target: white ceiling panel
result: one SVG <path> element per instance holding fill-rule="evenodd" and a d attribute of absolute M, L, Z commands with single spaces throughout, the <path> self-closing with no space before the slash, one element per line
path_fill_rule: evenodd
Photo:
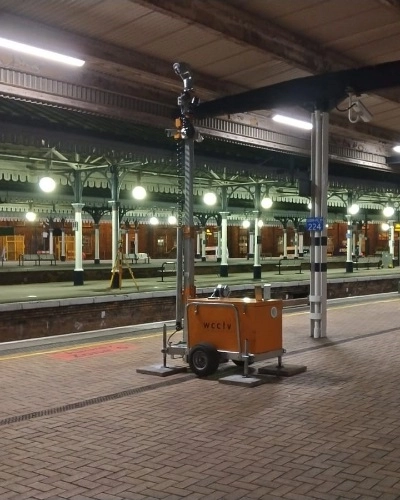
<path fill-rule="evenodd" d="M 400 59 L 400 4 L 394 0 L 228 0 L 186 1 L 181 3 L 153 0 L 0 0 L 0 19 L 5 12 L 36 24 L 38 36 L 44 24 L 60 35 L 61 45 L 76 51 L 88 52 L 87 63 L 78 74 L 70 72 L 72 81 L 78 81 L 84 86 L 97 88 L 97 75 L 109 77 L 111 91 L 125 93 L 124 84 L 140 84 L 147 81 L 146 92 L 153 90 L 147 83 L 153 81 L 154 95 L 156 100 L 158 88 L 170 91 L 180 84 L 172 70 L 172 62 L 185 61 L 191 65 L 195 75 L 202 79 L 201 88 L 202 95 L 229 94 L 236 88 L 251 89 L 310 75 L 326 67 L 352 67 Z M 383 129 L 400 131 L 399 104 L 395 95 L 391 94 L 390 98 L 368 96 L 364 102 L 374 115 L 371 125 L 378 125 Z M 38 74 L 68 82 L 68 72 L 37 63 L 27 58 L 9 56 L 3 50 L 0 54 L 0 68 Z M 239 9 L 230 16 L 222 16 L 230 6 Z"/>

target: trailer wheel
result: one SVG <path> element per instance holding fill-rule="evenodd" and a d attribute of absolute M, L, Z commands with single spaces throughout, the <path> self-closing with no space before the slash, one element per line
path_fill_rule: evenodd
<path fill-rule="evenodd" d="M 205 343 L 195 345 L 190 351 L 188 361 L 189 365 L 193 373 L 194 373 L 199 377 L 205 377 L 214 373 L 215 373 L 218 368 L 219 364 L 219 353 L 212 345 Z"/>

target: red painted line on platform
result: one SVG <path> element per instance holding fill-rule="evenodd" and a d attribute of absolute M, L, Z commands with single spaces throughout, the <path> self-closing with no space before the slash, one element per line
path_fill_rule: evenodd
<path fill-rule="evenodd" d="M 84 358 L 87 358 L 93 356 L 109 354 L 119 352 L 136 349 L 136 346 L 130 344 L 124 343 L 118 344 L 112 344 L 95 347 L 78 348 L 71 351 L 67 351 L 54 353 L 50 353 L 49 356 L 52 358 L 61 360 L 68 361 Z"/>

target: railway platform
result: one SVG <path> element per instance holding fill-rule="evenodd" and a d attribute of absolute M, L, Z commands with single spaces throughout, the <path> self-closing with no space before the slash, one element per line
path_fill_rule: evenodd
<path fill-rule="evenodd" d="M 400 495 L 400 437 L 398 380 L 400 376 L 400 297 L 398 293 L 329 300 L 327 339 L 312 339 L 308 332 L 308 310 L 300 308 L 284 311 L 283 323 L 285 354 L 282 361 L 307 366 L 307 372 L 290 378 L 265 377 L 264 384 L 252 389 L 219 384 L 219 377 L 238 369 L 230 364 L 222 365 L 216 375 L 202 380 L 188 372 L 164 379 L 136 373 L 137 368 L 161 361 L 161 328 L 142 330 L 138 327 L 129 332 L 96 338 L 64 337 L 54 344 L 26 345 L 24 349 L 8 349 L 0 352 L 0 375 L 2 383 L 0 414 L 0 498 L 7 500 L 88 500 L 179 500 L 277 500 L 398 499 Z M 178 358 L 167 363 L 183 364 Z"/>
<path fill-rule="evenodd" d="M 87 272 L 103 278 L 86 280 L 82 286 L 74 286 L 72 281 L 73 265 L 69 263 L 44 266 L 25 265 L 22 271 L 11 263 L 1 268 L 0 275 L 0 342 L 18 341 L 38 337 L 49 337 L 70 333 L 122 327 L 126 330 L 129 326 L 176 319 L 176 274 L 162 277 L 157 273 L 163 261 L 152 260 L 151 264 L 140 264 L 131 267 L 136 277 L 133 281 L 128 272 L 122 281 L 121 288 L 110 289 L 111 263 L 87 266 Z M 253 279 L 252 266 L 246 259 L 233 261 L 229 277 L 220 278 L 218 263 L 195 263 L 195 284 L 198 296 L 208 297 L 218 283 L 229 285 L 233 296 L 253 296 L 255 284 L 271 283 L 271 297 L 284 299 L 284 305 L 305 304 L 309 294 L 310 272 L 306 265 L 300 275 L 296 269 L 288 268 L 279 273 L 278 259 L 263 269 L 261 280 Z M 400 268 L 384 269 L 361 267 L 352 273 L 346 273 L 345 269 L 328 264 L 328 298 L 348 297 L 358 295 L 393 292 L 399 290 Z M 10 276 L 19 280 L 19 284 L 10 284 Z M 65 275 L 71 275 L 71 281 L 65 281 Z M 48 282 L 36 282 L 45 276 Z"/>

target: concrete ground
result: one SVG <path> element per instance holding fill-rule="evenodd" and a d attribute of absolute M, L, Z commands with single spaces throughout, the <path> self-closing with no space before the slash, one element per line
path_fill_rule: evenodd
<path fill-rule="evenodd" d="M 400 294 L 383 295 L 332 301 L 328 312 L 328 338 L 315 340 L 309 336 L 309 313 L 305 310 L 284 313 L 283 323 L 285 355 L 284 364 L 307 365 L 307 372 L 290 378 L 265 377 L 263 385 L 252 389 L 220 384 L 217 378 L 235 369 L 232 364 L 222 365 L 217 376 L 200 379 L 189 373 L 160 378 L 136 373 L 136 369 L 152 364 L 161 364 L 161 332 L 157 330 L 82 342 L 77 341 L 0 353 L 1 404 L 0 409 L 0 499 L 5 500 L 72 500 L 179 500 L 237 500 L 373 499 L 392 500 L 400 498 L 400 393 L 397 386 L 400 375 Z M 182 364 L 182 360 L 168 360 L 169 364 Z"/>

